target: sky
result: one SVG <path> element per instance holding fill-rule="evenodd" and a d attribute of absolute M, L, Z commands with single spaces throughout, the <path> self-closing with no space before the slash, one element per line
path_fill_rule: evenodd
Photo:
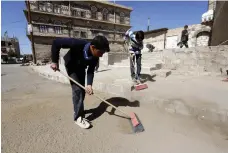
<path fill-rule="evenodd" d="M 185 25 L 198 24 L 201 22 L 201 18 L 202 14 L 206 12 L 208 7 L 208 1 L 139 1 L 116 1 L 117 4 L 128 6 L 133 8 L 133 11 L 131 13 L 131 22 L 132 30 L 147 30 L 147 22 L 148 16 L 150 19 L 150 30 L 162 28 L 169 28 L 169 29 L 181 27 Z M 7 31 L 9 36 L 14 36 L 18 37 L 20 45 L 21 54 L 26 54 L 31 53 L 31 49 L 30 42 L 26 35 L 26 28 L 27 22 L 24 15 L 23 10 L 25 7 L 25 1 L 1 1 L 1 35 L 3 36 L 5 31 Z"/>

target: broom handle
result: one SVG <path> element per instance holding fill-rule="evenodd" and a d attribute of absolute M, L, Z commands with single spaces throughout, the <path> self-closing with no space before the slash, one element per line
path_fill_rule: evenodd
<path fill-rule="evenodd" d="M 103 99 L 95 94 L 93 94 L 94 96 L 104 102 L 117 110 L 121 112 L 130 118 L 131 118 L 128 114 L 123 111 L 119 109 L 118 108 L 107 101 Z M 82 88 L 86 91 L 85 87 L 83 86 L 79 83 L 67 75 L 62 72 L 63 71 L 58 70 L 60 73 L 69 79 L 76 84 Z"/>

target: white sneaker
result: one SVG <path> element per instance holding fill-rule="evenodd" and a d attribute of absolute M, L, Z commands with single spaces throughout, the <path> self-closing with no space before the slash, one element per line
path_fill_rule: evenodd
<path fill-rule="evenodd" d="M 82 128 L 87 129 L 90 127 L 90 124 L 85 118 L 79 117 L 78 118 L 75 122 L 75 124 L 76 124 Z"/>

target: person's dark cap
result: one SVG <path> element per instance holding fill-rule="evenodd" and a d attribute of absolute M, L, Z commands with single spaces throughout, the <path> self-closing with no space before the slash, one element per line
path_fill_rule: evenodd
<path fill-rule="evenodd" d="M 97 36 L 92 40 L 91 45 L 94 45 L 96 49 L 97 49 L 103 52 L 109 52 L 110 51 L 109 42 L 105 36 L 101 36 L 99 35 Z"/>

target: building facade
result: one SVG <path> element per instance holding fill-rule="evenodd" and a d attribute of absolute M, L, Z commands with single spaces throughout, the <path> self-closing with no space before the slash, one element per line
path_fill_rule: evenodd
<path fill-rule="evenodd" d="M 119 5 L 104 1 L 30 1 L 31 17 L 32 22 L 36 56 L 37 60 L 50 59 L 50 51 L 52 42 L 55 38 L 60 37 L 66 37 L 83 39 L 88 40 L 92 40 L 95 36 L 100 35 L 104 35 L 110 42 L 111 52 L 124 50 L 122 49 L 123 37 L 124 33 L 130 28 L 130 15 L 132 8 L 124 7 L 126 6 Z M 24 11 L 27 21 L 28 19 L 28 6 Z M 30 33 L 26 32 L 29 39 L 30 39 Z"/>
<path fill-rule="evenodd" d="M 216 1 L 216 5 L 214 15 L 214 19 L 212 31 L 211 46 L 216 46 L 221 44 L 222 45 L 228 45 L 228 1 Z"/>
<path fill-rule="evenodd" d="M 19 40 L 15 37 L 11 37 L 13 38 L 8 37 L 7 33 L 6 35 L 2 36 L 1 39 L 1 54 L 3 58 L 4 55 L 4 57 L 8 56 L 6 57 L 20 57 L 20 53 Z"/>

